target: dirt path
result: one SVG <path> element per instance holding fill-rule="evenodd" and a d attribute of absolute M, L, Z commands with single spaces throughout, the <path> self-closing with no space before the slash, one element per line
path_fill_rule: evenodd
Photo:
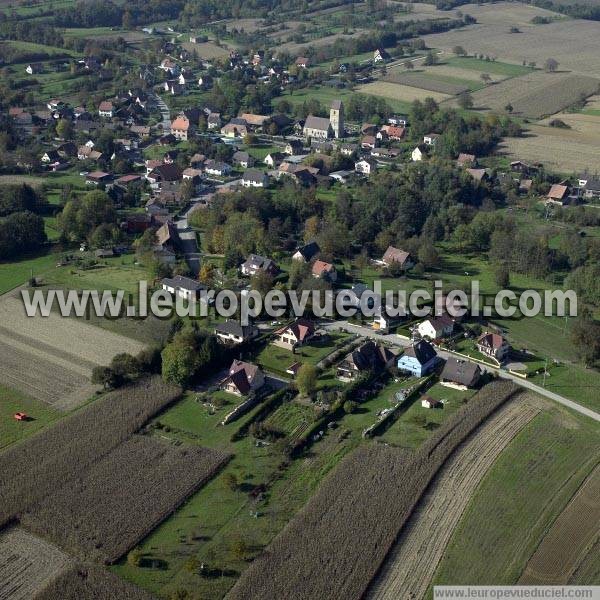
<path fill-rule="evenodd" d="M 550 528 L 528 563 L 518 583 L 525 585 L 566 585 L 578 566 L 593 546 L 600 533 L 600 464 L 585 481 Z"/>
<path fill-rule="evenodd" d="M 433 483 L 409 520 L 400 538 L 388 556 L 367 597 L 371 600 L 396 600 L 400 598 L 419 600 L 423 598 L 454 530 L 458 523 L 472 495 L 488 470 L 502 451 L 522 428 L 539 412 L 521 396 L 517 400 L 506 405 L 482 426 L 478 432 L 457 449 Z"/>

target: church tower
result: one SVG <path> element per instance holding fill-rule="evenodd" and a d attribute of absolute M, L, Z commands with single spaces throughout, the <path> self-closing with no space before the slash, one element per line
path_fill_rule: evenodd
<path fill-rule="evenodd" d="M 336 138 L 340 138 L 344 137 L 345 132 L 344 117 L 344 113 L 343 104 L 341 100 L 333 100 L 331 104 L 330 113 L 330 123 Z"/>

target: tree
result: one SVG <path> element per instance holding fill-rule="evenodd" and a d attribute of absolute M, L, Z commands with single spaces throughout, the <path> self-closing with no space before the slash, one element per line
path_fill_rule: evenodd
<path fill-rule="evenodd" d="M 352 413 L 357 409 L 358 405 L 355 401 L 350 400 L 346 400 L 343 405 L 344 412 L 347 414 L 351 414 Z"/>
<path fill-rule="evenodd" d="M 273 277 L 268 273 L 262 270 L 258 270 L 250 279 L 250 285 L 252 289 L 257 291 L 264 297 L 272 289 L 273 285 Z"/>
<path fill-rule="evenodd" d="M 296 377 L 296 384 L 300 393 L 305 396 L 312 396 L 316 389 L 317 381 L 317 371 L 315 367 L 309 363 L 304 363 L 299 370 Z"/>
<path fill-rule="evenodd" d="M 513 112 L 514 108 L 512 104 L 510 103 L 508 103 L 504 108 L 506 112 L 507 112 L 510 114 Z"/>
<path fill-rule="evenodd" d="M 127 560 L 128 564 L 134 567 L 138 567 L 141 565 L 143 556 L 142 550 L 139 548 L 134 548 L 128 553 Z"/>
<path fill-rule="evenodd" d="M 545 71 L 550 72 L 555 72 L 558 68 L 559 64 L 558 61 L 552 58 L 548 58 L 544 63 L 544 67 Z"/>
<path fill-rule="evenodd" d="M 62 139 L 68 140 L 72 138 L 73 134 L 73 126 L 72 122 L 68 119 L 59 119 L 59 120 L 56 126 L 56 132 L 58 137 Z"/>
<path fill-rule="evenodd" d="M 486 85 L 490 83 L 492 79 L 490 75 L 487 73 L 483 73 L 479 76 Z"/>
<path fill-rule="evenodd" d="M 431 66 L 436 64 L 437 62 L 437 56 L 431 51 L 429 51 L 426 56 L 424 61 L 424 65 L 427 66 Z"/>
<path fill-rule="evenodd" d="M 250 550 L 248 545 L 242 536 L 238 534 L 234 536 L 230 546 L 231 551 L 235 557 L 239 560 L 244 560 L 247 556 Z"/>
<path fill-rule="evenodd" d="M 456 56 L 466 56 L 467 54 L 466 50 L 462 46 L 458 45 L 454 47 L 452 51 Z"/>
<path fill-rule="evenodd" d="M 500 264 L 495 266 L 494 271 L 494 276 L 496 284 L 499 289 L 503 290 L 508 288 L 510 284 L 510 270 L 506 264 Z"/>
<path fill-rule="evenodd" d="M 406 70 L 412 70 L 414 69 L 414 65 L 413 61 L 410 60 L 405 63 Z"/>
<path fill-rule="evenodd" d="M 232 491 L 236 491 L 238 488 L 239 483 L 237 478 L 235 474 L 230 472 L 229 472 L 224 475 L 224 482 L 227 487 Z"/>
<path fill-rule="evenodd" d="M 438 266 L 439 262 L 439 256 L 437 251 L 435 247 L 431 241 L 428 240 L 423 243 L 419 249 L 418 254 L 419 262 L 422 263 L 425 268 L 429 268 Z"/>
<path fill-rule="evenodd" d="M 458 99 L 458 103 L 461 108 L 467 110 L 472 108 L 474 104 L 472 96 L 468 91 L 466 91 L 459 94 Z"/>
<path fill-rule="evenodd" d="M 594 320 L 592 313 L 589 309 L 584 308 L 574 323 L 571 330 L 571 337 L 579 357 L 586 366 L 593 366 L 600 358 L 600 323 Z"/>

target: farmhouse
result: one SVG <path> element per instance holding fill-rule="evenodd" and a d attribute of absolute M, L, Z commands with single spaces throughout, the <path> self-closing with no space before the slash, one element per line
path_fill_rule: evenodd
<path fill-rule="evenodd" d="M 242 264 L 240 269 L 242 274 L 246 276 L 252 276 L 261 271 L 273 276 L 277 274 L 279 270 L 276 264 L 272 259 L 262 256 L 254 254 L 250 254 L 246 261 Z"/>
<path fill-rule="evenodd" d="M 112 101 L 102 101 L 99 105 L 98 112 L 99 116 L 105 118 L 111 118 L 114 116 L 115 108 Z"/>
<path fill-rule="evenodd" d="M 299 247 L 296 251 L 292 256 L 292 260 L 302 261 L 307 263 L 311 261 L 315 256 L 319 254 L 320 248 L 316 241 L 311 241 L 303 246 Z"/>
<path fill-rule="evenodd" d="M 376 168 L 376 163 L 374 160 L 365 158 L 355 162 L 355 172 L 361 174 L 365 175 L 369 175 L 374 172 L 375 172 Z"/>
<path fill-rule="evenodd" d="M 280 152 L 273 152 L 268 154 L 264 159 L 264 163 L 268 165 L 269 167 L 274 168 L 280 165 L 284 158 L 284 154 Z"/>
<path fill-rule="evenodd" d="M 86 174 L 86 184 L 96 185 L 105 184 L 109 183 L 112 179 L 112 175 L 108 173 L 100 171 L 94 171 Z"/>
<path fill-rule="evenodd" d="M 255 170 L 250 169 L 245 172 L 241 180 L 242 186 L 247 187 L 256 187 L 263 188 L 268 187 L 268 179 L 267 175 L 263 171 Z"/>
<path fill-rule="evenodd" d="M 254 159 L 248 152 L 242 151 L 236 151 L 232 157 L 232 161 L 234 165 L 239 166 L 243 168 L 248 168 L 254 166 Z"/>
<path fill-rule="evenodd" d="M 230 174 L 232 169 L 229 164 L 211 159 L 208 159 L 205 163 L 204 169 L 206 174 L 210 175 L 221 176 L 226 176 Z"/>
<path fill-rule="evenodd" d="M 480 367 L 474 363 L 461 359 L 449 357 L 440 376 L 440 383 L 445 386 L 463 390 L 476 387 L 480 380 L 482 375 L 482 371 Z"/>
<path fill-rule="evenodd" d="M 405 135 L 406 131 L 404 127 L 391 125 L 388 124 L 383 126 L 380 130 L 377 135 L 378 139 L 383 139 L 386 135 L 388 140 L 399 141 L 403 139 Z"/>
<path fill-rule="evenodd" d="M 418 146 L 414 148 L 411 154 L 411 158 L 413 162 L 418 162 L 423 160 L 423 159 L 426 155 L 426 148 L 428 148 L 424 145 L 418 145 Z"/>
<path fill-rule="evenodd" d="M 454 327 L 454 322 L 450 316 L 446 314 L 429 318 L 418 325 L 417 329 L 419 334 L 425 339 L 434 340 L 444 338 L 452 334 Z"/>
<path fill-rule="evenodd" d="M 313 277 L 326 280 L 326 281 L 335 282 L 337 278 L 337 272 L 334 265 L 320 260 L 316 260 L 313 264 L 311 272 L 312 272 Z"/>
<path fill-rule="evenodd" d="M 215 328 L 214 333 L 220 342 L 233 345 L 237 345 L 256 338 L 259 334 L 258 328 L 252 325 L 242 325 L 238 321 L 228 320 L 226 322 L 218 324 Z"/>
<path fill-rule="evenodd" d="M 206 286 L 190 278 L 178 275 L 177 275 L 172 278 L 165 278 L 161 280 L 161 286 L 163 290 L 187 300 L 197 300 L 201 291 L 206 289 Z"/>
<path fill-rule="evenodd" d="M 230 367 L 226 378 L 221 381 L 219 385 L 220 389 L 239 396 L 245 396 L 263 386 L 265 382 L 264 376 L 260 368 L 256 365 L 238 360 L 234 360 Z"/>
<path fill-rule="evenodd" d="M 406 349 L 403 354 L 398 360 L 397 367 L 400 372 L 407 372 L 417 377 L 421 377 L 431 372 L 435 367 L 438 361 L 437 353 L 432 345 L 426 341 L 421 340 Z"/>
<path fill-rule="evenodd" d="M 302 68 L 308 68 L 310 64 L 310 62 L 309 58 L 305 57 L 298 57 L 296 60 L 296 66 Z"/>
<path fill-rule="evenodd" d="M 316 329 L 313 322 L 303 318 L 299 318 L 291 324 L 280 329 L 275 332 L 275 337 L 272 343 L 277 346 L 290 350 L 292 350 L 309 342 L 316 335 Z"/>
<path fill-rule="evenodd" d="M 353 379 L 363 373 L 371 371 L 376 374 L 392 366 L 396 356 L 389 348 L 370 340 L 348 354 L 337 367 L 336 375 L 339 379 L 348 381 Z"/>
<path fill-rule="evenodd" d="M 383 256 L 382 259 L 383 264 L 387 266 L 395 265 L 399 265 L 402 269 L 407 270 L 414 267 L 415 263 L 410 253 L 391 246 L 389 246 Z"/>
<path fill-rule="evenodd" d="M 550 189 L 547 195 L 547 202 L 556 204 L 563 205 L 568 203 L 569 189 L 568 185 L 560 184 L 553 184 Z"/>
<path fill-rule="evenodd" d="M 171 131 L 177 140 L 183 141 L 187 141 L 195 129 L 187 116 L 183 114 L 181 114 L 174 119 L 171 124 Z"/>
<path fill-rule="evenodd" d="M 499 334 L 486 332 L 477 339 L 477 350 L 483 354 L 492 357 L 501 362 L 508 354 L 510 350 L 510 346 L 503 336 Z"/>

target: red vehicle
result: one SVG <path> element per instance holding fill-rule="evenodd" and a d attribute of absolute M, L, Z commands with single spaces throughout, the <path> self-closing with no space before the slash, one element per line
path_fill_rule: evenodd
<path fill-rule="evenodd" d="M 28 420 L 28 416 L 26 413 L 22 412 L 18 412 L 14 414 L 14 418 L 19 421 L 26 421 Z"/>

